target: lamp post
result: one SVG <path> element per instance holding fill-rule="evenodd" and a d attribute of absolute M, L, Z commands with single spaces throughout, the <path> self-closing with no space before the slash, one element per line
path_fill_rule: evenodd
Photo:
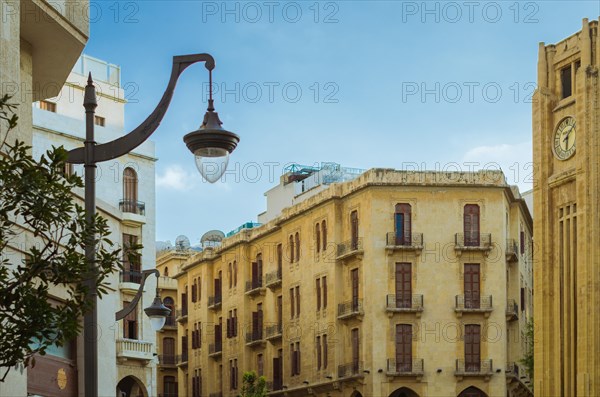
<path fill-rule="evenodd" d="M 184 136 L 184 142 L 195 157 L 196 165 L 203 176 L 210 182 L 218 180 L 225 170 L 229 155 L 237 146 L 240 138 L 235 134 L 223 129 L 217 113 L 215 112 L 212 96 L 212 71 L 215 66 L 214 58 L 208 54 L 195 54 L 174 57 L 170 80 L 164 93 L 156 108 L 140 125 L 124 136 L 109 142 L 97 145 L 94 136 L 94 115 L 97 104 L 95 88 L 90 73 L 85 91 L 83 104 L 86 115 L 86 137 L 83 147 L 72 150 L 68 153 L 68 163 L 84 164 L 85 176 L 85 204 L 86 224 L 92 225 L 96 213 L 95 196 L 95 171 L 97 163 L 117 158 L 130 152 L 147 140 L 158 127 L 166 112 L 173 95 L 177 80 L 183 71 L 192 64 L 203 62 L 209 72 L 210 94 L 207 112 L 199 129 Z M 85 255 L 88 266 L 88 276 L 86 280 L 88 296 L 94 306 L 84 317 L 84 361 L 85 397 L 94 397 L 98 396 L 98 370 L 97 293 L 96 287 L 97 279 L 97 270 L 95 258 L 95 243 L 94 236 L 88 236 L 85 247 Z M 169 309 L 163 306 L 157 291 L 157 295 L 151 307 L 144 309 L 155 325 L 160 321 L 157 317 L 169 313 Z M 122 319 L 134 309 L 141 296 L 146 278 L 151 274 L 158 274 L 157 270 L 143 271 L 143 280 L 135 299 L 125 308 L 116 314 L 116 320 Z M 220 162 L 220 167 L 215 169 L 215 162 Z"/>

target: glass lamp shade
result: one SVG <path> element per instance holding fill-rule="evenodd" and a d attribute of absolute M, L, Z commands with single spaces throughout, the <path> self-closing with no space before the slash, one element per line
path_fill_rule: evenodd
<path fill-rule="evenodd" d="M 219 180 L 227 168 L 230 153 L 227 149 L 212 147 L 202 148 L 195 151 L 194 154 L 196 166 L 203 178 L 207 180 L 210 183 L 214 183 Z"/>
<path fill-rule="evenodd" d="M 161 298 L 157 295 L 154 299 L 152 305 L 144 309 L 145 313 L 150 319 L 151 325 L 153 330 L 156 331 L 160 330 L 164 325 L 166 321 L 166 317 L 171 313 L 170 309 L 163 305 Z"/>
<path fill-rule="evenodd" d="M 184 136 L 183 140 L 190 151 L 194 154 L 196 166 L 201 174 L 208 182 L 213 183 L 220 179 L 227 168 L 230 153 L 235 149 L 239 141 L 239 137 L 234 133 L 226 130 L 221 127 L 221 122 L 216 112 L 210 110 L 205 113 L 203 122 L 199 129 L 191 132 Z"/>

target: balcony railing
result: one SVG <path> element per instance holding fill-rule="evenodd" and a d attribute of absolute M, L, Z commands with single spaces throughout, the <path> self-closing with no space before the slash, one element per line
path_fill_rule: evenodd
<path fill-rule="evenodd" d="M 493 372 L 493 364 L 491 359 L 484 360 L 478 361 L 468 361 L 460 359 L 456 359 L 456 363 L 455 376 L 491 376 Z"/>
<path fill-rule="evenodd" d="M 362 238 L 359 238 L 355 240 L 350 240 L 337 244 L 337 258 L 339 259 L 357 254 L 363 252 L 363 242 Z"/>
<path fill-rule="evenodd" d="M 259 294 L 264 287 L 263 284 L 262 276 L 261 276 L 254 279 L 246 282 L 246 288 L 245 290 L 246 294 L 251 295 Z"/>
<path fill-rule="evenodd" d="M 282 390 L 283 388 L 283 381 L 281 380 L 276 380 L 272 381 L 266 382 L 267 391 L 275 391 Z"/>
<path fill-rule="evenodd" d="M 491 312 L 493 308 L 492 296 L 490 295 L 475 297 L 466 297 L 466 299 L 464 295 L 457 295 L 455 298 L 455 312 Z"/>
<path fill-rule="evenodd" d="M 260 329 L 253 329 L 249 332 L 246 333 L 246 337 L 245 337 L 247 346 L 248 345 L 253 345 L 265 342 L 263 329 L 258 328 Z"/>
<path fill-rule="evenodd" d="M 122 212 L 127 213 L 131 213 L 139 215 L 145 215 L 145 203 L 140 201 L 124 199 L 119 202 L 119 208 Z"/>
<path fill-rule="evenodd" d="M 462 233 L 456 233 L 455 238 L 455 250 L 475 250 L 484 251 L 491 250 L 492 246 L 491 233 L 479 233 L 475 232 L 466 234 Z"/>
<path fill-rule="evenodd" d="M 419 312 L 423 311 L 423 295 L 412 294 L 391 294 L 386 296 L 386 310 L 389 312 Z"/>
<path fill-rule="evenodd" d="M 507 239 L 506 244 L 506 260 L 510 262 L 515 261 L 518 259 L 518 246 L 516 240 L 512 239 Z"/>
<path fill-rule="evenodd" d="M 213 296 L 209 296 L 208 301 L 208 307 L 212 309 L 216 309 L 217 308 L 221 305 L 222 301 L 222 295 L 217 295 Z"/>
<path fill-rule="evenodd" d="M 140 284 L 142 279 L 142 273 L 139 271 L 121 271 L 120 274 L 120 278 L 121 282 L 126 282 Z"/>
<path fill-rule="evenodd" d="M 265 281 L 266 287 L 271 288 L 278 286 L 276 285 L 281 285 L 282 279 L 282 274 L 280 270 L 277 270 L 266 274 Z"/>
<path fill-rule="evenodd" d="M 519 379 L 519 367 L 516 363 L 512 362 L 507 364 L 506 375 L 507 377 L 511 377 L 517 379 Z"/>
<path fill-rule="evenodd" d="M 338 319 L 346 319 L 351 317 L 358 316 L 364 314 L 363 309 L 362 298 L 338 304 Z"/>
<path fill-rule="evenodd" d="M 176 327 L 176 316 L 174 312 L 172 311 L 168 317 L 166 317 L 166 319 L 164 327 Z"/>
<path fill-rule="evenodd" d="M 187 317 L 188 313 L 188 309 L 189 308 L 185 307 L 184 308 L 176 310 L 176 318 L 178 321 L 186 317 Z"/>
<path fill-rule="evenodd" d="M 222 351 L 222 342 L 214 342 L 216 343 L 209 344 L 209 356 L 216 356 L 221 355 Z"/>
<path fill-rule="evenodd" d="M 394 376 L 416 376 L 423 375 L 424 369 L 423 359 L 419 358 L 415 358 L 408 362 L 404 362 L 398 361 L 394 358 L 387 359 L 387 374 Z"/>
<path fill-rule="evenodd" d="M 350 363 L 349 363 L 338 366 L 338 378 L 360 377 L 364 377 L 363 368 L 363 361 L 355 361 Z"/>
<path fill-rule="evenodd" d="M 153 358 L 153 353 L 152 351 L 153 343 L 145 341 L 140 340 L 128 339 L 118 339 L 117 342 L 117 357 L 125 359 L 150 360 Z"/>
<path fill-rule="evenodd" d="M 175 355 L 159 355 L 158 357 L 159 361 L 159 365 L 168 366 L 172 366 L 176 365 L 177 361 L 177 356 Z"/>
<path fill-rule="evenodd" d="M 265 338 L 266 340 L 274 339 L 282 337 L 282 325 L 280 324 L 276 324 L 274 325 L 268 326 L 266 327 Z"/>
<path fill-rule="evenodd" d="M 506 316 L 509 321 L 513 321 L 518 319 L 518 304 L 514 301 L 516 300 L 509 299 L 507 302 Z"/>
<path fill-rule="evenodd" d="M 423 233 L 416 233 L 412 232 L 409 236 L 401 236 L 396 234 L 396 232 L 388 232 L 386 235 L 386 248 L 391 249 L 407 250 L 416 249 L 423 249 Z"/>

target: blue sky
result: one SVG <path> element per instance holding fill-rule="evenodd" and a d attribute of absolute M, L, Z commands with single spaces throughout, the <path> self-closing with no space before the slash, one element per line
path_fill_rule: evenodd
<path fill-rule="evenodd" d="M 122 67 L 122 84 L 126 86 L 126 128 L 134 128 L 152 111 L 162 95 L 170 73 L 172 56 L 203 52 L 212 53 L 217 65 L 212 77 L 219 89 L 215 94 L 215 106 L 226 128 L 239 134 L 242 140 L 232 156 L 225 180 L 212 185 L 202 180 L 181 137 L 199 126 L 206 107 L 207 72 L 202 65 L 191 66 L 181 77 L 172 103 L 160 129 L 153 135 L 157 154 L 157 240 L 174 240 L 177 235 L 186 234 L 195 244 L 207 229 L 228 231 L 252 219 L 266 208 L 263 193 L 277 183 L 285 164 L 332 162 L 356 168 L 388 167 L 402 169 L 426 168 L 447 170 L 502 167 L 510 182 L 526 190 L 531 187 L 531 94 L 535 86 L 538 42 L 554 43 L 581 29 L 581 18 L 599 19 L 600 1 L 499 1 L 495 2 L 377 1 L 255 1 L 91 1 L 91 37 L 84 52 Z"/>

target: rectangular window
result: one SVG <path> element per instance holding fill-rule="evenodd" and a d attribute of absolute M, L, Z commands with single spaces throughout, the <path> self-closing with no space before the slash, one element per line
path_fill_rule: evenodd
<path fill-rule="evenodd" d="M 122 237 L 123 241 L 123 282 L 141 283 L 141 261 L 139 256 L 132 252 L 132 248 L 138 245 L 138 236 L 123 233 Z"/>
<path fill-rule="evenodd" d="M 283 257 L 283 249 L 282 244 L 278 244 L 277 247 L 277 267 L 278 273 L 280 276 L 282 271 Z"/>
<path fill-rule="evenodd" d="M 47 111 L 56 113 L 56 103 L 51 102 L 42 100 L 41 102 L 40 100 L 40 109 Z"/>
<path fill-rule="evenodd" d="M 356 210 L 351 212 L 351 249 L 353 250 L 357 250 L 358 248 L 358 242 L 359 236 L 358 238 L 359 223 L 357 211 Z"/>
<path fill-rule="evenodd" d="M 412 326 L 409 324 L 396 324 L 396 335 L 395 339 L 396 345 L 396 372 L 412 372 Z"/>
<path fill-rule="evenodd" d="M 322 337 L 318 336 L 316 338 L 316 342 L 317 362 L 317 369 L 319 370 L 321 369 L 322 361 L 322 355 L 321 338 Z"/>
<path fill-rule="evenodd" d="M 360 355 L 359 350 L 359 328 L 355 328 L 351 330 L 352 352 L 352 374 L 358 374 L 360 365 L 359 360 Z"/>
<path fill-rule="evenodd" d="M 105 118 L 100 116 L 94 116 L 94 124 L 100 126 L 104 127 L 105 125 Z"/>
<path fill-rule="evenodd" d="M 464 347 L 465 351 L 465 372 L 480 372 L 480 325 L 465 325 Z"/>
<path fill-rule="evenodd" d="M 294 288 L 290 288 L 290 313 L 292 320 L 294 317 L 295 311 L 294 292 Z"/>
<path fill-rule="evenodd" d="M 317 311 L 321 309 L 321 281 L 318 277 L 316 280 L 316 301 Z"/>
<path fill-rule="evenodd" d="M 299 375 L 300 375 L 301 369 L 301 361 L 300 356 L 301 352 L 300 347 L 300 342 L 296 342 L 296 374 Z"/>
<path fill-rule="evenodd" d="M 263 354 L 258 354 L 257 357 L 257 375 L 259 376 L 263 376 L 264 374 L 264 367 Z"/>
<path fill-rule="evenodd" d="M 478 264 L 468 263 L 464 265 L 464 307 L 467 309 L 480 309 L 480 265 Z"/>
<path fill-rule="evenodd" d="M 560 74 L 562 90 L 562 97 L 563 99 L 571 96 L 572 94 L 572 86 L 571 81 L 572 83 L 571 76 L 572 76 L 571 69 L 571 65 L 570 65 L 566 67 L 562 69 L 561 68 Z"/>
<path fill-rule="evenodd" d="M 325 369 L 327 368 L 328 358 L 328 353 L 327 336 L 325 333 L 322 337 L 323 361 L 323 369 Z"/>
<path fill-rule="evenodd" d="M 327 308 L 327 278 L 328 277 L 324 276 L 322 278 L 322 308 L 325 309 Z"/>
<path fill-rule="evenodd" d="M 525 235 L 524 231 L 521 231 L 520 234 L 520 253 L 523 254 L 525 253 Z"/>
<path fill-rule="evenodd" d="M 395 276 L 395 288 L 396 308 L 412 308 L 412 267 L 410 263 L 396 263 Z"/>
<path fill-rule="evenodd" d="M 295 288 L 296 296 L 296 316 L 299 317 L 300 315 L 300 286 L 296 286 Z"/>
<path fill-rule="evenodd" d="M 123 337 L 127 339 L 138 339 L 137 327 L 137 306 L 133 311 L 126 316 L 123 323 Z M 124 300 L 123 307 L 129 306 L 130 302 Z"/>
<path fill-rule="evenodd" d="M 525 288 L 522 287 L 520 290 L 520 297 L 521 311 L 524 311 L 525 309 Z"/>

